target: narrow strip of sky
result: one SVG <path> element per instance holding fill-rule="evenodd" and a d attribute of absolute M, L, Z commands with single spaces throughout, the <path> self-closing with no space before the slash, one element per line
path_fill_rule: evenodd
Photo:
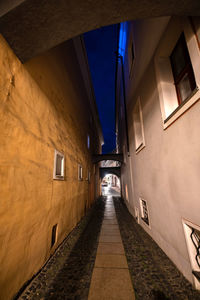
<path fill-rule="evenodd" d="M 115 67 L 116 57 L 115 53 L 117 49 L 117 25 L 113 25 L 104 27 L 84 34 L 85 45 L 86 47 L 88 58 L 91 73 L 99 115 L 102 127 L 104 138 L 104 145 L 102 149 L 103 153 L 109 153 L 113 151 L 116 147 L 115 124 Z"/>

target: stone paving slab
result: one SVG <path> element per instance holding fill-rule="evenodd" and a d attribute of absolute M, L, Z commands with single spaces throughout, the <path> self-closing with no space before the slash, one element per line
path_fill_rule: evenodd
<path fill-rule="evenodd" d="M 119 235 L 100 235 L 99 242 L 106 243 L 122 243 L 121 236 Z"/>
<path fill-rule="evenodd" d="M 114 220 L 110 219 L 112 220 L 104 220 L 102 224 L 103 225 L 117 225 L 118 224 L 116 219 Z"/>
<path fill-rule="evenodd" d="M 120 236 L 120 232 L 119 229 L 103 230 L 102 228 L 101 233 L 101 235 L 113 235 L 114 236 L 115 235 Z"/>
<path fill-rule="evenodd" d="M 117 220 L 116 217 L 115 215 L 115 217 L 111 216 L 104 216 L 104 220 Z"/>
<path fill-rule="evenodd" d="M 95 267 L 106 268 L 128 268 L 127 261 L 125 255 L 119 255 L 105 254 L 99 255 L 101 254 L 97 255 L 95 263 Z"/>
<path fill-rule="evenodd" d="M 100 254 L 124 254 L 124 249 L 122 243 L 99 243 L 99 245 L 97 251 L 97 255 Z"/>
<path fill-rule="evenodd" d="M 118 225 L 109 224 L 104 225 L 104 221 L 102 224 L 103 232 L 109 232 L 113 231 L 111 235 L 105 235 L 101 233 L 99 240 L 99 245 L 95 262 L 95 266 L 93 271 L 88 300 L 124 300 L 135 299 L 134 294 L 133 288 L 129 272 L 126 258 L 120 234 Z M 119 235 L 114 235 L 114 231 L 118 230 Z M 112 203 L 113 211 L 114 207 Z M 106 215 L 106 209 L 104 215 Z"/>
<path fill-rule="evenodd" d="M 105 268 L 95 268 L 93 272 L 93 274 L 90 288 L 88 300 L 134 300 L 134 296 L 133 287 L 130 278 L 129 270 L 127 269 Z"/>
<path fill-rule="evenodd" d="M 119 226 L 117 225 L 113 225 L 109 224 L 111 225 L 104 224 L 106 225 L 102 225 L 102 230 L 106 231 L 107 230 L 111 230 L 115 229 L 115 230 L 119 229 Z"/>
<path fill-rule="evenodd" d="M 120 198 L 116 197 L 113 197 L 117 217 L 122 239 L 133 284 L 134 287 L 136 300 L 200 300 L 200 292 L 194 289 L 190 283 L 183 276 L 172 262 L 153 240 L 135 220 L 129 212 L 127 208 Z"/>

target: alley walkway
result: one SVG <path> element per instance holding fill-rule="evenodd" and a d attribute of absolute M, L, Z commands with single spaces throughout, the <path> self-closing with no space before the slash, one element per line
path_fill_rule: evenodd
<path fill-rule="evenodd" d="M 192 288 L 191 284 L 183 277 L 173 264 L 156 244 L 135 221 L 120 198 L 109 195 L 110 196 L 100 198 L 89 212 L 66 239 L 51 258 L 46 265 L 21 294 L 17 299 L 36 300 L 102 300 L 106 299 L 127 300 L 131 299 L 142 300 L 200 300 L 200 294 Z"/>
<path fill-rule="evenodd" d="M 104 218 L 99 239 L 99 242 L 95 264 L 93 272 L 89 294 L 89 300 L 100 300 L 113 299 L 124 300 L 122 299 L 130 300 L 134 300 L 135 298 L 132 284 L 122 241 L 117 220 L 113 203 L 113 198 L 111 195 L 107 197 L 105 208 Z M 113 192 L 109 187 L 109 194 Z"/>

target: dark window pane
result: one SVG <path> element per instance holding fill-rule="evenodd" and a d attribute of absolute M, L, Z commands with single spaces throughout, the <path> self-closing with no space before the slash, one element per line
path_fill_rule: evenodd
<path fill-rule="evenodd" d="M 178 88 L 180 93 L 181 100 L 183 101 L 188 97 L 189 97 L 192 91 L 191 89 L 189 77 L 187 73 L 186 73 L 179 83 L 177 85 Z"/>
<path fill-rule="evenodd" d="M 51 246 L 52 248 L 55 243 L 56 241 L 57 225 L 57 224 L 55 224 L 52 228 L 52 233 L 51 242 Z"/>
<path fill-rule="evenodd" d="M 179 104 L 180 104 L 189 97 L 196 86 L 196 84 L 189 54 L 184 34 L 182 33 L 170 57 L 173 74 L 174 78 L 174 82 L 176 87 L 177 95 Z"/>
<path fill-rule="evenodd" d="M 58 176 L 62 176 L 62 163 L 63 157 L 58 154 L 57 153 L 56 166 L 56 175 Z"/>
<path fill-rule="evenodd" d="M 180 44 L 179 44 L 176 50 L 172 56 L 173 65 L 174 71 L 175 76 L 178 76 L 184 68 L 186 64 L 185 58 L 184 57 L 184 53 L 182 48 Z"/>

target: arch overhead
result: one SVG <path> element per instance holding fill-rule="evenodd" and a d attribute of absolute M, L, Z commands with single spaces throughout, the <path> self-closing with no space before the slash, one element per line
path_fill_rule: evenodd
<path fill-rule="evenodd" d="M 115 175 L 119 178 L 121 177 L 121 168 L 119 167 L 111 167 L 105 168 L 105 167 L 103 168 L 99 168 L 99 170 L 101 181 L 106 175 L 110 174 Z"/>
<path fill-rule="evenodd" d="M 117 161 L 123 163 L 123 154 L 100 154 L 96 155 L 93 155 L 93 163 L 97 163 L 101 161 L 108 160 L 112 160 Z"/>
<path fill-rule="evenodd" d="M 116 1 L 110 0 L 84 0 L 56 0 L 13 0 L 11 1 L 1 1 L 0 6 L 0 23 L 1 33 L 10 45 L 20 60 L 24 62 L 39 54 L 40 54 L 65 41 L 88 31 L 99 28 L 103 26 L 114 24 L 129 20 L 163 16 L 178 15 L 182 16 L 191 15 L 196 16 L 200 15 L 200 0 L 164 0 L 166 1 L 142 0 L 138 1 L 134 0 L 120 0 Z"/>

